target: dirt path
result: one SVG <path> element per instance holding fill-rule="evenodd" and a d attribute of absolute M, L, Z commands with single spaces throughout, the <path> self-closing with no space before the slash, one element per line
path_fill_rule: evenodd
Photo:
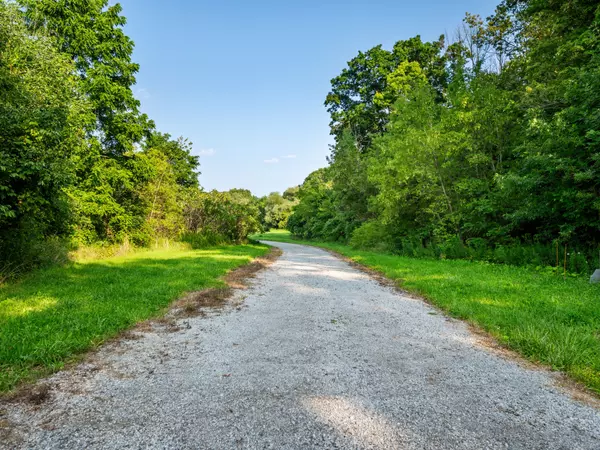
<path fill-rule="evenodd" d="M 0 446 L 30 448 L 199 448 L 222 449 L 242 448 L 507 449 L 600 449 L 600 411 L 576 402 L 556 387 L 552 376 L 543 371 L 530 370 L 481 348 L 463 324 L 444 318 L 422 302 L 403 297 L 322 250 L 288 244 L 277 244 L 285 253 L 269 270 L 260 273 L 250 290 L 239 292 L 237 300 L 245 302 L 222 313 L 180 321 L 180 332 L 144 333 L 140 338 L 104 348 L 93 362 L 54 376 L 49 382 L 54 387 L 49 400 L 40 405 L 13 405 L 0 412 L 0 420 L 14 428 Z"/>

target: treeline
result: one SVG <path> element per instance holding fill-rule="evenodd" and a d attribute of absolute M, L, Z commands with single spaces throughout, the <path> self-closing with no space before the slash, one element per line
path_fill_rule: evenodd
<path fill-rule="evenodd" d="M 203 193 L 198 183 L 199 161 L 191 152 L 191 143 L 157 131 L 152 121 L 141 111 L 133 90 L 139 66 L 131 60 L 134 43 L 122 32 L 125 21 L 119 4 L 111 4 L 106 0 L 20 0 L 16 2 L 0 0 L 0 279 L 28 268 L 64 258 L 68 250 L 78 246 L 129 244 L 147 246 L 161 239 L 184 239 L 198 245 L 240 241 L 262 226 L 258 200 L 247 191 Z"/>
<path fill-rule="evenodd" d="M 331 129 L 335 139 L 328 166 L 309 175 L 298 193 L 300 202 L 289 221 L 289 229 L 299 237 L 348 241 L 357 247 L 382 249 L 408 255 L 453 258 L 473 258 L 513 264 L 564 265 L 566 254 L 567 270 L 583 273 L 598 263 L 600 220 L 600 10 L 598 0 L 505 0 L 487 20 L 470 14 L 452 37 L 443 36 L 435 42 L 423 42 L 419 37 L 397 42 L 390 51 L 379 46 L 358 54 L 333 82 L 325 103 L 331 115 Z"/>

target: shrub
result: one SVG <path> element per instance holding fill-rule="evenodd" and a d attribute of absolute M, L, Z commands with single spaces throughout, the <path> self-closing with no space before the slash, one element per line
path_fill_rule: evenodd
<path fill-rule="evenodd" d="M 244 241 L 248 235 L 261 230 L 258 207 L 254 202 L 241 200 L 240 194 L 233 196 L 226 192 L 213 191 L 208 193 L 197 191 L 188 201 L 184 207 L 183 216 L 186 230 L 182 238 L 197 248 L 229 242 L 235 243 Z"/>
<path fill-rule="evenodd" d="M 390 251 L 394 248 L 388 232 L 382 225 L 374 221 L 365 223 L 353 232 L 350 241 L 351 246 L 358 249 L 369 249 L 383 251 Z"/>
<path fill-rule="evenodd" d="M 465 246 L 460 238 L 456 237 L 452 237 L 441 244 L 440 246 L 442 258 L 453 259 L 464 259 L 468 258 L 470 254 L 469 249 Z"/>

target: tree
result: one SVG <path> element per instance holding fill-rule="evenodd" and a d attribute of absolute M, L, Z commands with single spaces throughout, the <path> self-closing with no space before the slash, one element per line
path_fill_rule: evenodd
<path fill-rule="evenodd" d="M 423 238 L 436 237 L 443 239 L 453 235 L 460 235 L 460 223 L 461 217 L 454 182 L 458 175 L 454 162 L 460 160 L 459 154 L 466 148 L 466 136 L 459 130 L 454 130 L 449 116 L 453 112 L 436 103 L 434 90 L 429 87 L 417 89 L 407 97 L 397 102 L 388 133 L 376 141 L 375 145 L 377 149 L 370 161 L 369 178 L 378 188 L 378 194 L 374 203 L 381 221 L 385 225 L 395 227 L 394 234 L 402 236 L 413 232 Z"/>
<path fill-rule="evenodd" d="M 133 94 L 132 87 L 136 81 L 135 76 L 140 66 L 131 61 L 134 43 L 122 30 L 127 20 L 121 15 L 122 7 L 117 3 L 109 6 L 109 0 L 18 0 L 24 8 L 30 27 L 35 30 L 42 29 L 55 38 L 59 50 L 72 58 L 83 89 L 92 105 L 97 118 L 94 128 L 89 130 L 91 136 L 99 136 L 104 154 L 121 157 L 134 150 L 134 145 L 144 138 L 153 125 L 144 114 L 140 114 L 139 109 L 140 104 Z"/>
<path fill-rule="evenodd" d="M 292 234 L 307 239 L 328 239 L 325 235 L 326 225 L 335 219 L 334 206 L 332 202 L 332 193 L 331 182 L 329 179 L 329 169 L 322 168 L 311 173 L 300 187 L 298 194 L 299 203 L 294 208 L 293 213 L 288 220 L 288 228 Z"/>
<path fill-rule="evenodd" d="M 225 243 L 237 243 L 245 240 L 249 234 L 260 230 L 260 226 L 257 207 L 253 202 L 249 203 L 242 200 L 246 195 L 240 195 L 244 190 L 236 190 L 232 193 L 226 192 L 201 192 L 196 190 L 191 192 L 189 197 L 184 206 L 184 217 L 187 234 L 183 237 L 184 241 L 190 242 L 193 246 L 200 247 Z"/>
<path fill-rule="evenodd" d="M 354 58 L 348 62 L 348 67 L 344 69 L 340 75 L 331 80 L 332 90 L 327 96 L 325 103 L 327 110 L 331 115 L 331 129 L 333 135 L 340 136 L 345 129 L 350 129 L 357 139 L 361 148 L 366 148 L 370 143 L 370 135 L 383 132 L 385 124 L 385 117 L 374 103 L 376 94 L 385 90 L 387 77 L 393 70 L 395 65 L 393 54 L 389 51 L 383 49 L 381 45 L 360 53 Z"/>
<path fill-rule="evenodd" d="M 354 58 L 348 62 L 348 67 L 344 69 L 340 75 L 331 80 L 332 88 L 324 103 L 331 116 L 331 132 L 338 140 L 347 129 L 353 134 L 361 152 L 366 151 L 370 145 L 372 137 L 385 132 L 389 113 L 376 99 L 385 93 L 387 106 L 396 101 L 393 96 L 394 90 L 388 88 L 388 77 L 395 72 L 404 75 L 415 67 L 404 63 L 417 63 L 422 70 L 425 76 L 441 95 L 446 85 L 445 57 L 442 53 L 444 42 L 443 35 L 438 42 L 426 43 L 418 36 L 405 41 L 398 41 L 391 52 L 383 49 L 381 44 L 365 52 L 361 52 Z"/>
<path fill-rule="evenodd" d="M 159 148 L 150 148 L 139 155 L 146 167 L 147 173 L 146 182 L 138 186 L 140 206 L 146 211 L 144 225 L 148 237 L 177 239 L 184 230 L 183 221 L 183 203 L 186 198 L 185 188 L 179 184 L 177 167 L 172 164 L 172 160 Z"/>
<path fill-rule="evenodd" d="M 507 215 L 513 235 L 534 234 L 546 241 L 557 239 L 585 244 L 598 243 L 600 220 L 600 150 L 598 105 L 600 101 L 600 32 L 600 8 L 597 1 L 581 0 L 562 2 L 554 0 L 518 1 L 504 1 L 501 7 L 515 16 L 522 50 L 508 67 L 521 79 L 521 100 L 519 105 L 525 112 L 523 140 L 515 146 L 518 162 L 510 173 L 501 179 L 503 204 L 514 204 L 514 210 Z"/>
<path fill-rule="evenodd" d="M 273 192 L 264 198 L 264 204 L 263 208 L 264 212 L 263 219 L 263 228 L 268 229 L 274 228 L 278 229 L 282 229 L 286 228 L 288 219 L 296 202 L 285 198 L 279 192 Z"/>
<path fill-rule="evenodd" d="M 173 169 L 177 185 L 185 187 L 199 187 L 198 177 L 199 157 L 191 154 L 192 148 L 192 143 L 188 140 L 181 137 L 174 141 L 169 134 L 165 134 L 158 132 L 152 132 L 144 144 L 145 149 L 154 149 L 159 150 L 166 158 Z"/>
<path fill-rule="evenodd" d="M 331 154 L 329 158 L 330 168 L 328 175 L 331 182 L 332 198 L 336 205 L 334 217 L 327 222 L 323 233 L 333 240 L 348 240 L 355 229 L 371 217 L 369 209 L 369 199 L 376 194 L 375 187 L 368 178 L 368 159 L 360 152 L 359 145 L 351 131 L 346 130 L 331 149 Z"/>
<path fill-rule="evenodd" d="M 139 243 L 148 242 L 147 233 L 143 232 L 146 216 L 137 186 L 146 182 L 151 173 L 145 167 L 144 159 L 135 154 L 138 146 L 145 138 L 153 139 L 149 134 L 154 125 L 139 109 L 140 102 L 135 98 L 132 89 L 139 66 L 130 60 L 134 44 L 122 31 L 126 21 L 122 14 L 120 4 L 109 5 L 108 0 L 20 0 L 30 29 L 42 31 L 53 36 L 58 50 L 72 60 L 75 74 L 80 78 L 78 85 L 91 105 L 96 120 L 89 122 L 87 129 L 87 148 L 76 160 L 76 181 L 68 190 L 76 221 L 76 241 L 86 244 L 99 240 L 113 242 L 119 242 L 129 237 Z M 161 138 L 154 136 L 155 142 Z"/>
<path fill-rule="evenodd" d="M 294 234 L 305 237 L 349 240 L 353 245 L 382 248 L 411 255 L 422 254 L 452 257 L 468 256 L 509 263 L 555 263 L 555 242 L 568 242 L 571 248 L 586 249 L 588 260 L 600 241 L 600 5 L 596 0 L 504 0 L 487 20 L 468 13 L 453 42 L 423 43 L 419 37 L 398 42 L 390 52 L 378 46 L 353 58 L 339 76 L 332 80 L 332 89 L 326 101 L 335 138 L 327 170 L 309 175 L 299 192 L 300 201 L 288 223 Z M 577 271 L 587 264 L 570 264 Z"/>
<path fill-rule="evenodd" d="M 288 200 L 293 202 L 297 200 L 299 191 L 300 190 L 300 186 L 296 186 L 288 188 L 284 191 L 283 196 L 284 199 Z"/>
<path fill-rule="evenodd" d="M 81 94 L 71 61 L 56 51 L 54 41 L 40 32 L 31 33 L 25 28 L 18 10 L 12 4 L 0 3 L 0 234 L 0 254 L 3 260 L 27 261 L 36 259 L 34 245 L 51 236 L 64 236 L 68 234 L 70 222 L 68 202 L 63 189 L 71 184 L 74 178 L 76 155 L 82 151 L 84 137 L 83 128 L 93 120 L 90 107 Z"/>

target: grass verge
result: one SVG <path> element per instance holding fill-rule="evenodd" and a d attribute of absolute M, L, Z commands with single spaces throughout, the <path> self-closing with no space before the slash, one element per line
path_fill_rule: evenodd
<path fill-rule="evenodd" d="M 146 252 L 96 261 L 79 262 L 66 267 L 57 267 L 30 274 L 19 281 L 0 286 L 0 392 L 7 392 L 22 383 L 30 381 L 60 369 L 83 353 L 141 321 L 161 315 L 172 302 L 190 292 L 213 288 L 226 288 L 227 284 L 220 277 L 268 252 L 269 248 L 262 245 L 219 246 L 202 250 L 186 250 L 179 248 Z"/>
<path fill-rule="evenodd" d="M 564 372 L 600 395 L 600 285 L 590 285 L 586 279 L 560 277 L 526 268 L 460 260 L 434 260 L 410 258 L 357 250 L 342 244 L 295 240 L 288 233 L 280 230 L 251 237 L 256 239 L 312 245 L 332 250 L 395 281 L 401 288 L 421 296 L 456 318 L 462 319 L 488 332 L 502 344 L 533 361 Z"/>

